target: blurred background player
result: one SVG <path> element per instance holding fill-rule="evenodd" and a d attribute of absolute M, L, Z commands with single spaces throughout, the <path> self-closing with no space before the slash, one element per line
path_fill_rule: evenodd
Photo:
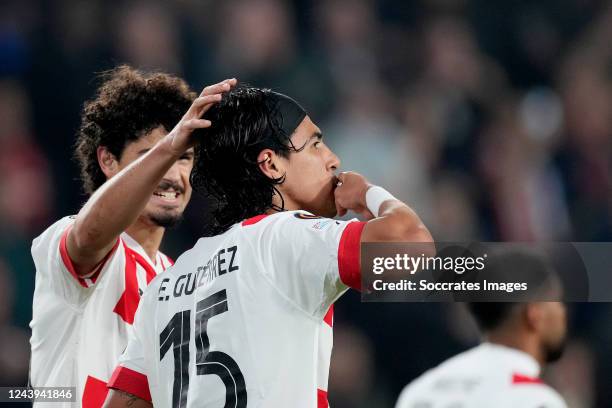
<path fill-rule="evenodd" d="M 540 379 L 541 370 L 546 364 L 556 361 L 561 357 L 567 337 L 567 322 L 565 305 L 559 301 L 515 303 L 479 302 L 468 303 L 469 310 L 484 334 L 485 341 L 480 345 L 449 359 L 435 368 L 428 371 L 408 385 L 400 396 L 395 408 L 440 408 L 452 406 L 467 408 L 482 408 L 494 406 L 503 408 L 526 407 L 566 408 L 566 404 L 559 394 Z M 490 257 L 485 270 L 487 274 L 516 275 L 517 269 L 532 275 L 532 282 L 540 282 L 537 290 L 542 299 L 559 299 L 561 295 L 560 282 L 554 270 L 542 257 L 530 252 L 513 250 Z"/>
<path fill-rule="evenodd" d="M 75 154 L 79 161 L 84 188 L 91 196 L 76 216 L 63 217 L 33 241 L 32 254 L 37 271 L 33 307 L 31 350 L 31 384 L 36 387 L 51 386 L 76 387 L 76 404 L 85 407 L 100 407 L 106 395 L 106 385 L 119 356 L 126 346 L 128 326 L 132 324 L 142 290 L 159 273 L 171 265 L 172 261 L 158 250 L 165 230 L 179 221 L 191 195 L 189 175 L 193 165 L 193 151 L 185 140 L 193 129 L 209 127 L 210 122 L 197 118 L 236 81 L 226 81 L 204 89 L 203 93 L 191 104 L 195 96 L 182 79 L 161 73 L 146 74 L 123 66 L 108 73 L 95 98 L 85 104 Z"/>
<path fill-rule="evenodd" d="M 108 407 L 124 407 L 130 404 L 181 407 L 328 407 L 327 386 L 332 345 L 333 303 L 350 287 L 360 290 L 360 242 L 432 242 L 430 234 L 414 211 L 380 187 L 369 184 L 363 176 L 353 172 L 335 174 L 341 160 L 324 144 L 321 131 L 297 102 L 287 96 L 259 88 L 238 87 L 210 110 L 211 132 L 196 148 L 196 163 L 191 177 L 195 187 L 204 188 L 218 200 L 213 230 L 217 235 L 199 240 L 194 248 L 181 255 L 173 268 L 153 282 L 147 291 L 139 308 L 130 342 L 109 384 L 114 390 L 109 397 Z M 362 215 L 370 221 L 337 221 L 329 218 L 349 210 Z"/>

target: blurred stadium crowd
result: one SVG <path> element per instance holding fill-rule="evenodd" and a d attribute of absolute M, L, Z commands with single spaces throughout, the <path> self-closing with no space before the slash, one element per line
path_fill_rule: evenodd
<path fill-rule="evenodd" d="M 274 88 L 299 99 L 322 129 L 326 140 L 342 160 L 342 168 L 358 171 L 412 205 L 422 216 L 438 241 L 529 241 L 533 240 L 612 241 L 612 3 L 598 0 L 377 0 L 303 0 L 292 2 L 277 0 L 178 0 L 161 2 L 4 0 L 0 5 L 0 317 L 0 385 L 22 385 L 28 380 L 29 336 L 34 270 L 29 251 L 32 238 L 59 217 L 77 212 L 84 199 L 71 151 L 82 105 L 96 87 L 95 73 L 125 62 L 144 69 L 159 69 L 181 75 L 196 89 L 230 75 L 255 86 Z M 427 368 L 478 342 L 477 332 L 460 305 L 447 304 L 362 304 L 354 293 L 338 303 L 330 391 L 332 407 L 391 407 L 402 386 Z M 571 407 L 612 407 L 612 307 L 604 304 L 581 304 L 572 306 L 572 336 L 566 356 L 547 373 L 547 380 L 565 396 Z M 195 198 L 186 215 L 188 222 L 169 234 L 164 250 L 175 258 L 201 234 L 208 216 L 205 198 Z"/>

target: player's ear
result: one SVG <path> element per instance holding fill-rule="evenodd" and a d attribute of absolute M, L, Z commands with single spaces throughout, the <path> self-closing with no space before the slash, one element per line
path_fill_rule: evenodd
<path fill-rule="evenodd" d="M 117 159 L 105 146 L 101 146 L 97 148 L 97 157 L 99 165 L 106 177 L 109 178 L 115 175 L 119 170 L 119 164 Z"/>
<path fill-rule="evenodd" d="M 524 310 L 524 317 L 528 330 L 538 332 L 542 330 L 542 325 L 544 324 L 544 320 L 543 316 L 544 312 L 541 304 L 535 302 L 531 303 L 526 303 Z"/>
<path fill-rule="evenodd" d="M 257 162 L 260 170 L 268 177 L 272 179 L 276 179 L 282 177 L 283 173 L 282 164 L 279 159 L 279 157 L 273 150 L 269 149 L 263 149 L 259 154 L 257 158 Z"/>

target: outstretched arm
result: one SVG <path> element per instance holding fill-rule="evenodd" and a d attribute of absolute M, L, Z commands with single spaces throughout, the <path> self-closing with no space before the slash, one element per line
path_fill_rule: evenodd
<path fill-rule="evenodd" d="M 210 127 L 211 122 L 201 117 L 212 105 L 220 100 L 223 92 L 229 91 L 236 83 L 236 79 L 230 79 L 205 88 L 173 130 L 144 155 L 119 172 L 95 192 L 78 214 L 72 228 L 68 234 L 66 242 L 67 250 L 78 274 L 82 276 L 90 273 L 100 262 L 112 248 L 120 234 L 135 221 L 144 208 L 163 177 L 170 168 L 194 143 L 191 134 L 193 130 Z"/>

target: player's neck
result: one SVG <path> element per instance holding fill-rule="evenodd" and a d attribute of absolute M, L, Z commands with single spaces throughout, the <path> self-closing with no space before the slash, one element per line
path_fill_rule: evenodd
<path fill-rule="evenodd" d="M 139 221 L 138 221 L 127 228 L 125 232 L 136 241 L 137 241 L 152 261 L 155 262 L 156 256 L 160 246 L 165 231 L 164 227 L 148 225 Z"/>
<path fill-rule="evenodd" d="M 284 193 L 283 197 L 283 201 L 277 193 L 273 195 L 272 203 L 274 207 L 266 211 L 266 214 L 273 214 L 279 211 L 280 207 L 287 211 L 301 210 L 300 206 Z"/>
<path fill-rule="evenodd" d="M 538 363 L 540 367 L 543 367 L 545 363 L 541 348 L 539 347 L 539 343 L 535 337 L 522 333 L 517 333 L 517 330 L 511 330 L 510 332 L 504 331 L 500 331 L 491 333 L 487 336 L 487 340 L 491 343 L 500 345 L 519 350 L 533 357 Z"/>

